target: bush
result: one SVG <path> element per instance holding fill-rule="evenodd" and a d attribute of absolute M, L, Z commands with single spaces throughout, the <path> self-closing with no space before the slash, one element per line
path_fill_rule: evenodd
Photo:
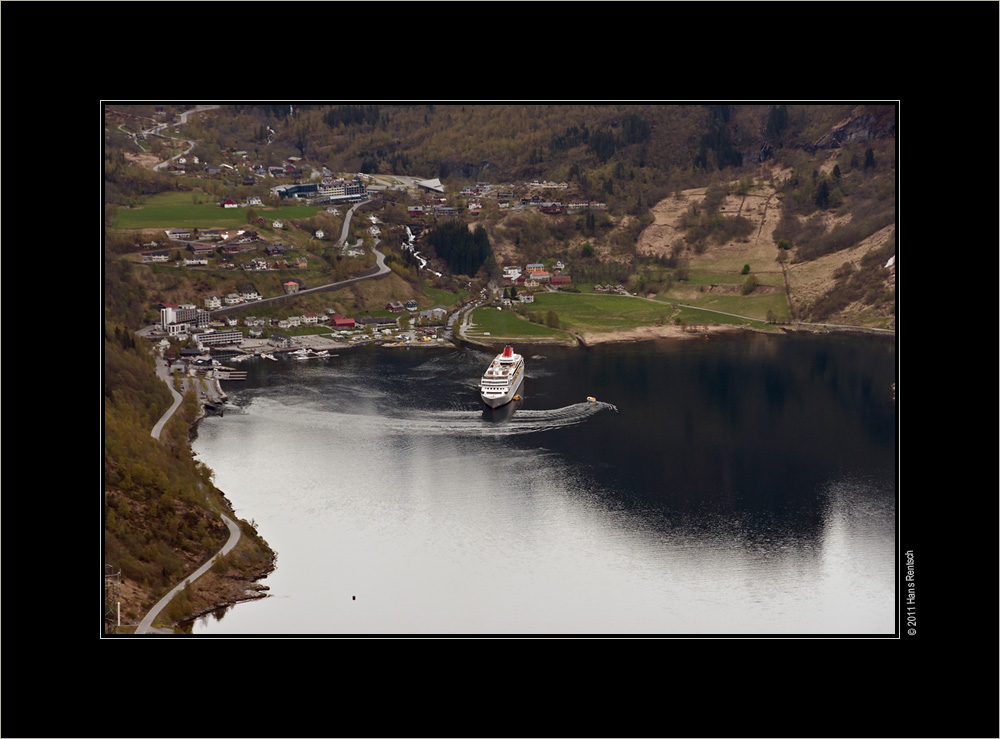
<path fill-rule="evenodd" d="M 854 270 L 853 265 L 849 262 L 845 262 L 833 272 L 833 277 L 836 279 L 841 279 L 850 275 Z"/>

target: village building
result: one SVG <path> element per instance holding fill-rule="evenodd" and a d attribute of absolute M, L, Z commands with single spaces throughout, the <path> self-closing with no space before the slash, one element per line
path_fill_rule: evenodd
<path fill-rule="evenodd" d="M 245 283 L 239 287 L 241 297 L 245 301 L 255 301 L 260 299 L 261 297 L 256 288 L 251 283 Z"/>
<path fill-rule="evenodd" d="M 227 330 L 217 331 L 210 329 L 205 332 L 200 334 L 196 337 L 199 343 L 207 346 L 230 345 L 234 344 L 238 345 L 242 343 L 244 337 L 242 332 L 238 330 Z"/>

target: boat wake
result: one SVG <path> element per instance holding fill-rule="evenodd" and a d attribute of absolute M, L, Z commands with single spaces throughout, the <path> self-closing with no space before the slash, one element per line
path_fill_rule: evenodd
<path fill-rule="evenodd" d="M 516 410 L 500 420 L 493 420 L 494 411 L 488 409 L 484 411 L 429 411 L 412 413 L 404 417 L 389 420 L 396 421 L 400 432 L 431 434 L 458 434 L 488 436 L 508 436 L 543 432 L 573 426 L 584 422 L 602 411 L 611 410 L 617 412 L 617 408 L 612 404 L 596 401 L 589 401 L 549 410 Z"/>

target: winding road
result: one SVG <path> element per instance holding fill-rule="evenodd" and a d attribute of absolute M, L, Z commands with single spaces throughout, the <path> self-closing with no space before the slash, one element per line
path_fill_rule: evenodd
<path fill-rule="evenodd" d="M 151 626 L 155 619 L 173 598 L 189 584 L 208 571 L 218 558 L 228 554 L 236 545 L 240 538 L 240 529 L 237 523 L 225 514 L 220 514 L 229 529 L 230 536 L 227 542 L 220 551 L 165 595 L 160 600 L 147 614 L 140 622 L 136 629 L 135 634 L 161 633 L 172 633 L 172 631 L 155 629 Z"/>
<path fill-rule="evenodd" d="M 137 626 L 134 634 L 165 633 L 174 633 L 168 629 L 156 629 L 152 627 L 153 622 L 174 596 L 190 583 L 196 580 L 212 566 L 218 558 L 230 552 L 240 540 L 240 529 L 237 523 L 224 513 L 219 513 L 231 533 L 222 549 L 170 591 L 150 610 Z M 167 361 L 156 359 L 156 374 L 167 384 L 173 396 L 173 403 L 153 427 L 151 434 L 153 438 L 159 441 L 163 427 L 183 401 L 183 396 L 174 388 Z"/>
<path fill-rule="evenodd" d="M 189 111 L 185 111 L 180 116 L 180 121 L 175 125 L 182 125 L 186 124 L 188 115 L 195 113 L 201 113 L 210 110 L 217 109 L 219 105 L 201 105 Z M 171 162 L 188 153 L 195 147 L 197 141 L 189 140 L 182 140 L 188 144 L 188 148 L 183 152 L 173 157 L 154 166 L 154 171 L 159 171 Z M 143 132 L 147 135 L 154 135 L 166 138 L 160 131 L 172 124 L 159 123 L 150 130 Z"/>
<path fill-rule="evenodd" d="M 156 629 L 151 625 L 175 595 L 210 569 L 216 560 L 230 552 L 240 541 L 240 527 L 226 513 L 219 512 L 231 535 L 222 549 L 165 595 L 160 600 L 138 624 L 135 634 L 172 633 L 170 629 Z M 372 250 L 376 257 L 376 270 L 368 274 L 329 284 L 303 290 L 291 295 L 283 295 L 218 310 L 212 313 L 223 313 L 252 305 L 274 302 L 312 292 L 331 291 L 367 279 L 377 278 L 388 274 L 391 270 L 385 263 L 385 255 L 377 249 L 378 243 L 378 239 Z M 151 432 L 152 437 L 159 441 L 163 428 L 183 401 L 183 396 L 175 389 L 167 361 L 156 359 L 156 374 L 168 385 L 173 397 L 173 404 L 156 423 Z M 337 246 L 343 246 L 349 233 L 350 220 L 356 209 L 368 201 L 356 203 L 348 210 Z M 181 123 L 185 122 L 189 114 L 213 109 L 219 106 L 200 106 L 181 115 Z M 156 165 L 155 169 L 161 169 L 169 160 Z M 157 128 L 146 133 L 160 135 Z M 189 141 L 188 152 L 196 144 Z"/>
<path fill-rule="evenodd" d="M 159 630 L 152 627 L 153 622 L 174 596 L 190 583 L 208 571 L 218 558 L 227 554 L 236 546 L 240 538 L 240 529 L 237 523 L 224 513 L 219 513 L 231 533 L 221 550 L 164 596 L 146 615 L 137 626 L 134 634 L 165 633 L 173 633 L 169 630 Z M 152 437 L 159 441 L 164 426 L 183 401 L 183 397 L 174 387 L 167 362 L 156 359 L 156 373 L 167 385 L 173 396 L 173 404 L 156 423 L 151 432 Z M 218 106 L 201 106 L 196 109 L 182 114 L 182 122 L 186 122 L 188 113 L 209 110 Z M 167 163 L 162 162 L 157 169 Z M 195 142 L 189 142 L 193 148 Z"/>
<path fill-rule="evenodd" d="M 376 257 L 376 271 L 344 280 L 315 287 L 303 289 L 293 293 L 281 295 L 232 306 L 227 306 L 213 310 L 212 314 L 222 314 L 248 308 L 252 306 L 258 306 L 289 299 L 312 293 L 338 290 L 348 285 L 367 279 L 379 278 L 392 271 L 385 263 L 385 255 L 378 250 L 378 238 L 372 250 Z M 347 238 L 351 219 L 356 209 L 370 201 L 365 200 L 354 204 L 348 211 L 343 223 L 341 235 L 337 243 L 338 247 L 343 246 Z"/>

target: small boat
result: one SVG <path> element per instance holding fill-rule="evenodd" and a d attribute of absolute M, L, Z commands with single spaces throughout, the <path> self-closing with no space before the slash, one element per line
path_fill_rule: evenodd
<path fill-rule="evenodd" d="M 597 402 L 595 397 L 591 396 L 589 396 L 588 395 L 587 400 L 589 403 L 595 403 Z"/>

